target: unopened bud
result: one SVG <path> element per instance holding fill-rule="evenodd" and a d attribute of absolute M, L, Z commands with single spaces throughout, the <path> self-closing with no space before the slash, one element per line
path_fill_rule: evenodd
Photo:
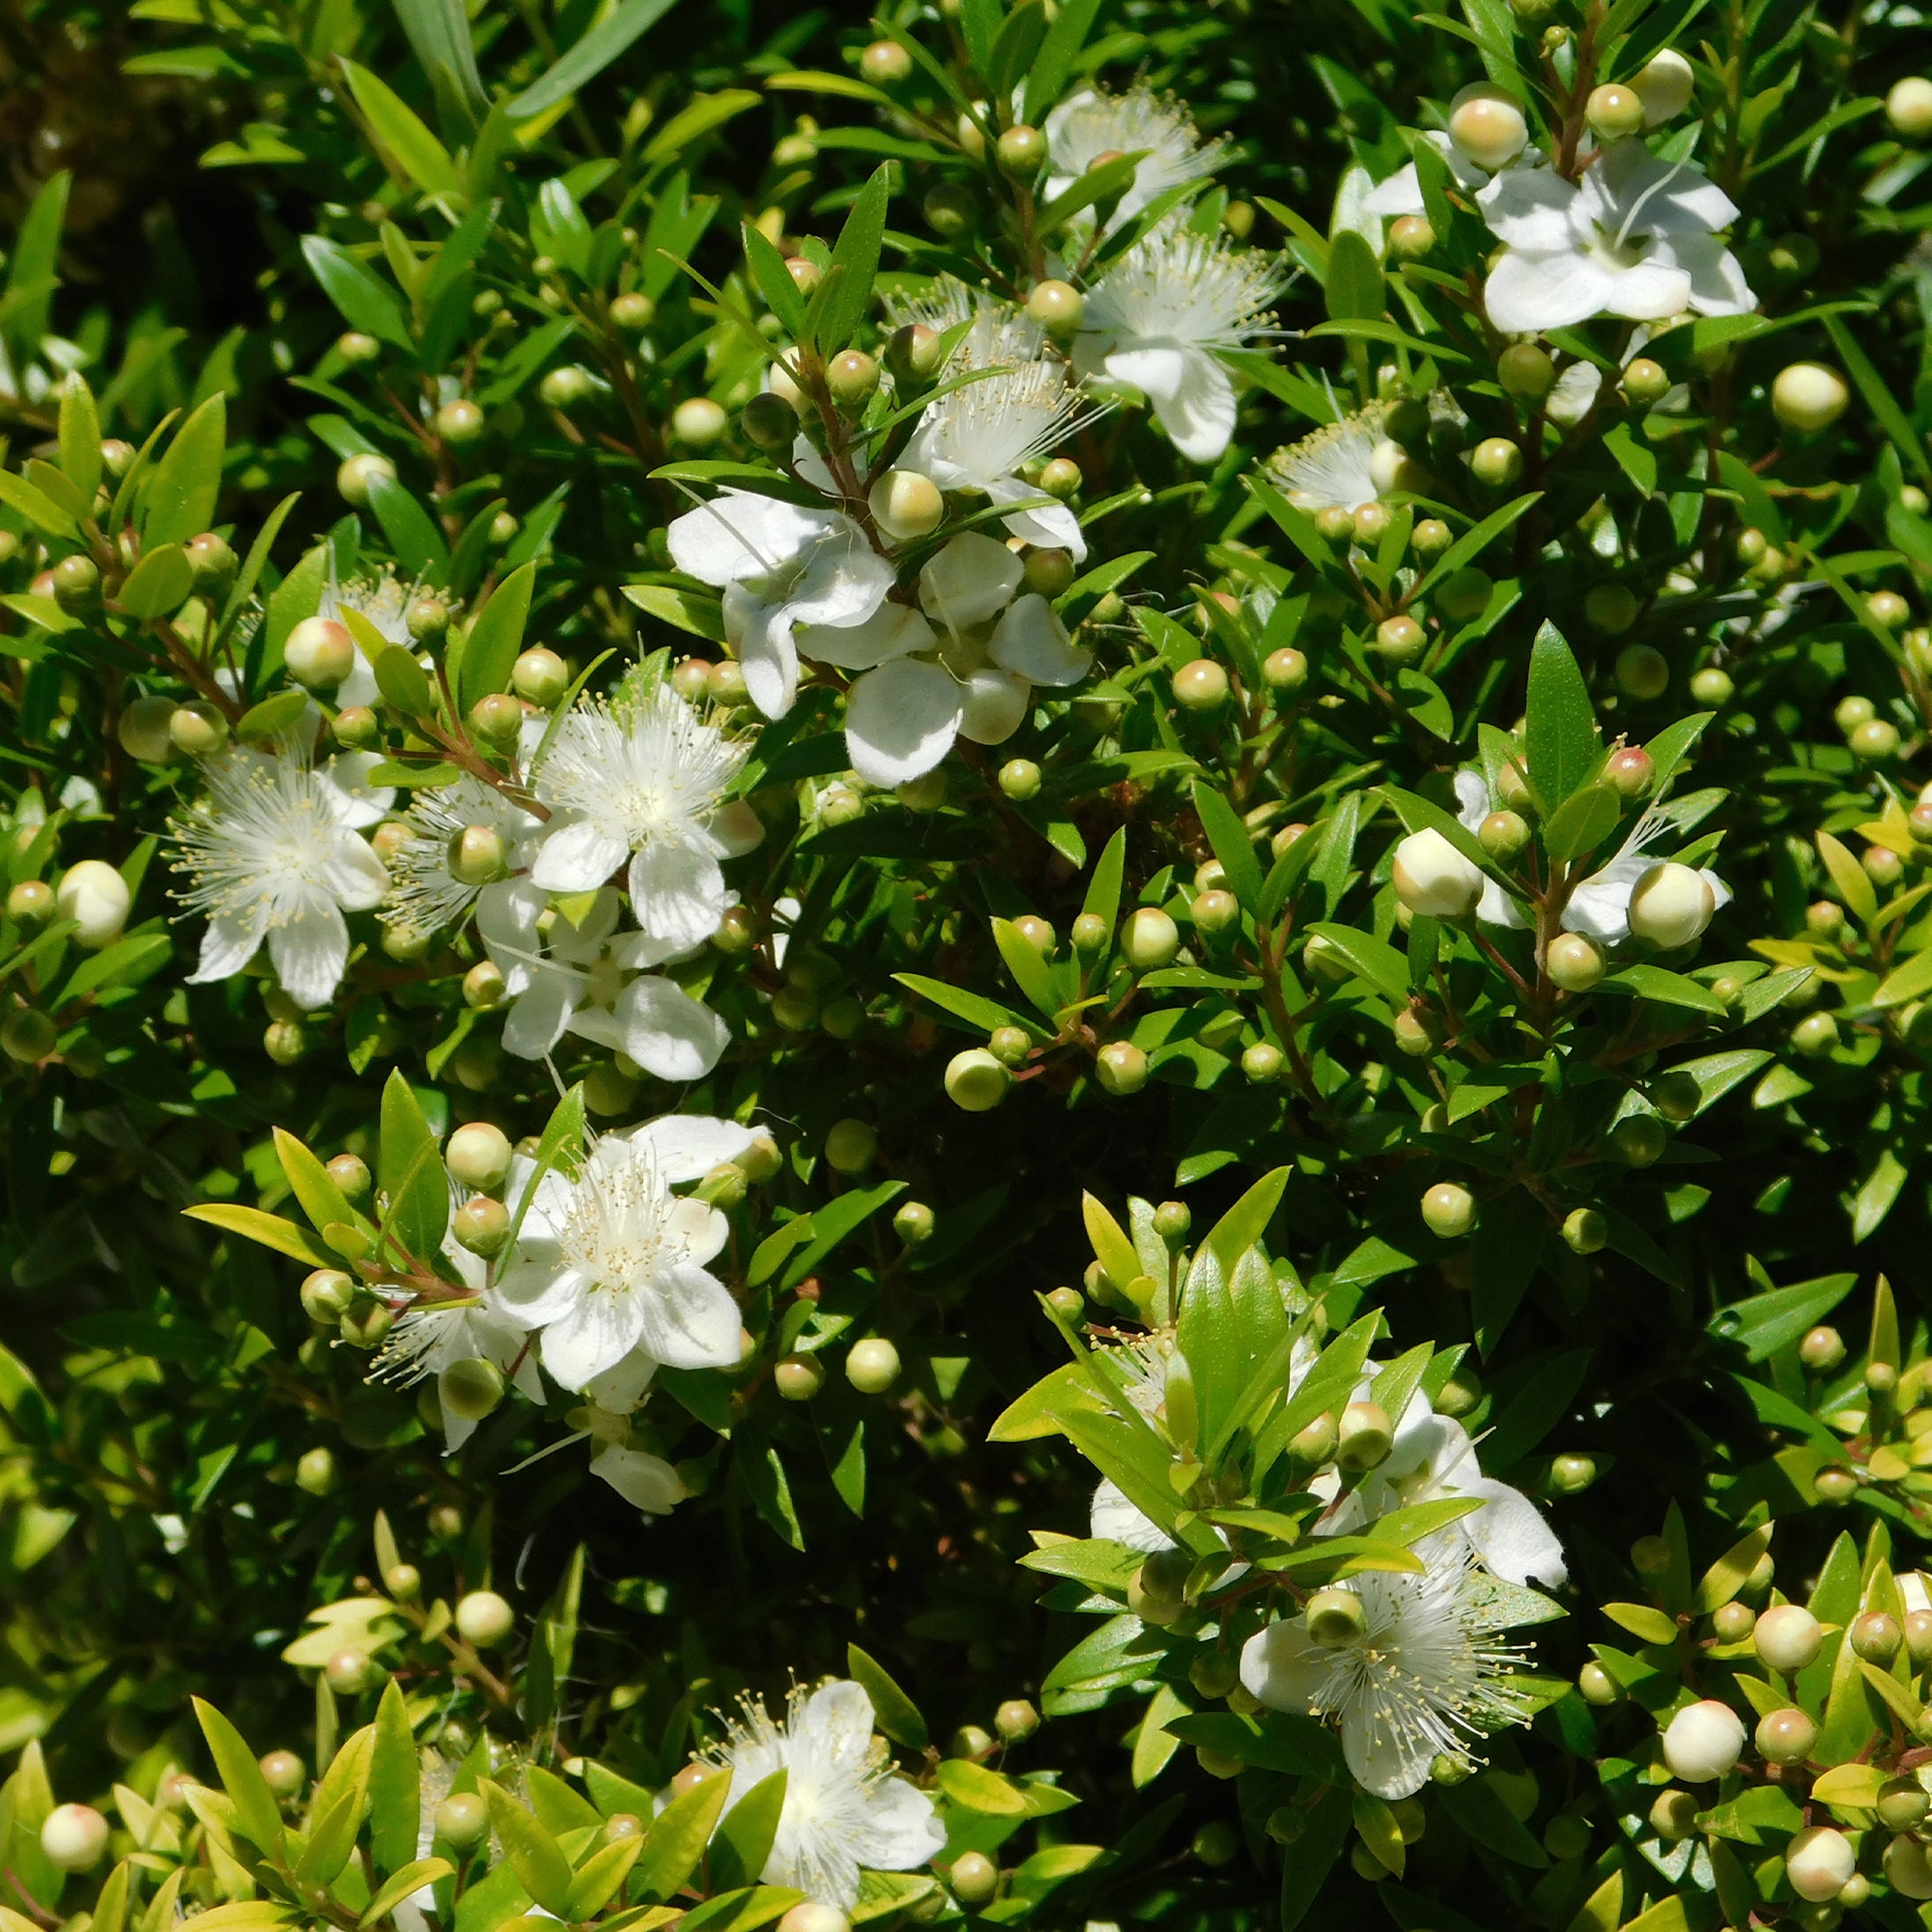
<path fill-rule="evenodd" d="M 1342 1410 L 1337 1429 L 1336 1462 L 1344 1471 L 1359 1472 L 1376 1467 L 1388 1457 L 1393 1448 L 1393 1429 L 1387 1412 L 1375 1402 L 1352 1402 Z"/>

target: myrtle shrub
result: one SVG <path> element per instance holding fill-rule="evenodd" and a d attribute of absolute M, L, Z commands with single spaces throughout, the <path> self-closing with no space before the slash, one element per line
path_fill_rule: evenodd
<path fill-rule="evenodd" d="M 6 23 L 0 313 L 0 1098 L 7 1318 L 0 1355 L 0 1932 L 432 1932 L 846 1931 L 852 1923 L 1611 1932 L 1932 1924 L 1932 1390 L 1923 1259 L 1932 1230 L 1932 92 L 1921 14 L 1895 0 L 1473 0 L 1419 16 L 1380 0 L 897 0 L 879 16 L 685 0 L 23 0 Z"/>

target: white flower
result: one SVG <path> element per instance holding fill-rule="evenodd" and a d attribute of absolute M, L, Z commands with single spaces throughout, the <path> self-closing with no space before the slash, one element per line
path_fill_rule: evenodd
<path fill-rule="evenodd" d="M 1484 302 L 1492 327 L 1510 334 L 1558 329 L 1604 314 L 1642 321 L 1659 321 L 1687 309 L 1706 316 L 1746 314 L 1756 303 L 1737 262 L 1717 236 L 1738 213 L 1730 200 L 1699 170 L 1687 163 L 1665 163 L 1634 138 L 1603 149 L 1576 185 L 1548 168 L 1510 169 L 1497 176 L 1476 198 L 1489 226 L 1506 248 L 1485 283 Z"/>
<path fill-rule="evenodd" d="M 378 819 L 394 793 L 366 788 L 367 760 L 345 758 L 318 768 L 292 749 L 267 754 L 235 748 L 206 767 L 207 792 L 186 814 L 170 823 L 183 854 L 175 866 L 193 881 L 181 898 L 208 919 L 193 984 L 225 980 L 242 970 L 265 939 L 277 978 L 291 999 L 304 1008 L 320 1007 L 332 997 L 345 967 L 349 942 L 344 912 L 373 909 L 388 889 L 388 874 L 358 829 Z"/>
<path fill-rule="evenodd" d="M 905 783 L 938 765 L 958 735 L 980 744 L 1001 744 L 1025 722 L 1034 684 L 1071 685 L 1088 673 L 1090 654 L 1075 647 L 1047 601 L 1036 593 L 1015 597 L 1024 573 L 1020 560 L 1006 545 L 979 531 L 956 535 L 924 565 L 919 578 L 920 610 L 889 602 L 868 623 L 845 630 L 800 630 L 798 646 L 808 654 L 860 672 L 848 693 L 846 734 L 853 768 L 870 783 L 885 786 Z"/>
<path fill-rule="evenodd" d="M 1652 810 L 1643 813 L 1612 860 L 1573 890 L 1560 920 L 1565 930 L 1580 933 L 1606 946 L 1618 944 L 1630 937 L 1630 903 L 1637 885 L 1657 863 L 1646 848 L 1672 826 L 1665 814 Z M 1711 891 L 1713 911 L 1728 902 L 1732 894 L 1715 872 L 1703 868 L 1697 875 Z"/>
<path fill-rule="evenodd" d="M 345 611 L 352 611 L 368 621 L 387 643 L 418 650 L 407 626 L 407 611 L 413 592 L 403 587 L 391 568 L 342 584 L 337 579 L 332 546 L 329 561 L 329 575 L 315 615 L 324 620 L 342 623 Z M 350 671 L 331 697 L 339 707 L 372 706 L 378 702 L 379 692 L 371 662 L 358 643 Z"/>
<path fill-rule="evenodd" d="M 666 976 L 637 974 L 663 957 L 659 944 L 643 932 L 619 933 L 620 901 L 615 889 L 600 890 L 579 925 L 557 910 L 546 943 L 536 928 L 546 900 L 527 880 L 505 882 L 505 889 L 480 908 L 479 929 L 486 949 L 516 997 L 502 1029 L 503 1050 L 526 1060 L 546 1057 L 567 1032 L 622 1053 L 659 1079 L 682 1082 L 700 1078 L 715 1066 L 729 1040 L 729 1030 L 718 1016 Z"/>
<path fill-rule="evenodd" d="M 1405 1414 L 1391 1453 L 1354 1494 L 1362 1500 L 1358 1527 L 1385 1511 L 1451 1497 L 1479 1498 L 1482 1506 L 1454 1523 L 1446 1534 L 1462 1539 L 1490 1574 L 1518 1586 L 1538 1582 L 1554 1587 L 1566 1582 L 1567 1571 L 1561 1544 L 1535 1504 L 1521 1492 L 1481 1472 L 1471 1438 L 1457 1421 L 1432 1413 L 1423 1402 L 1421 1415 Z"/>
<path fill-rule="evenodd" d="M 924 413 L 897 468 L 926 475 L 939 488 L 986 495 L 997 504 L 1028 503 L 1002 518 L 1009 532 L 1038 546 L 1065 548 L 1079 561 L 1088 554 L 1078 520 L 1065 504 L 1049 500 L 1017 474 L 1024 466 L 1050 450 L 1084 420 L 1082 398 L 1061 363 L 1029 360 L 982 377 L 938 399 Z"/>
<path fill-rule="evenodd" d="M 1427 1784 L 1437 1756 L 1469 1762 L 1468 1744 L 1487 1729 L 1528 1720 L 1526 1701 L 1505 1680 L 1521 1663 L 1519 1653 L 1496 1640 L 1499 1630 L 1476 1569 L 1459 1541 L 1438 1537 L 1414 1546 L 1427 1567 L 1423 1575 L 1367 1572 L 1337 1587 L 1358 1595 L 1365 1620 L 1359 1637 L 1334 1649 L 1313 1642 L 1302 1617 L 1273 1623 L 1249 1638 L 1241 1654 L 1241 1677 L 1246 1690 L 1272 1709 L 1336 1721 L 1349 1770 L 1364 1789 L 1389 1801 L 1412 1796 Z"/>
<path fill-rule="evenodd" d="M 679 570 L 724 590 L 723 614 L 728 635 L 739 652 L 751 697 L 767 717 L 783 716 L 795 697 L 797 673 L 794 624 L 844 626 L 863 622 L 876 612 L 895 581 L 891 564 L 871 548 L 861 527 L 843 512 L 805 508 L 751 492 L 729 489 L 670 523 L 667 534 L 671 555 Z"/>
<path fill-rule="evenodd" d="M 1208 178 L 1221 159 L 1225 144 L 1218 138 L 1202 144 L 1187 108 L 1170 96 L 1159 95 L 1142 83 L 1118 95 L 1081 88 L 1049 111 L 1043 128 L 1048 148 L 1047 200 L 1060 194 L 1106 155 L 1143 154 L 1109 223 L 1111 228 L 1131 218 L 1168 190 Z"/>
<path fill-rule="evenodd" d="M 1584 935 L 1604 946 L 1618 945 L 1630 937 L 1629 906 L 1636 885 L 1656 863 L 1646 849 L 1672 826 L 1667 814 L 1651 809 L 1638 819 L 1614 857 L 1573 889 L 1559 920 L 1563 930 Z M 1467 767 L 1455 773 L 1454 784 L 1460 822 L 1473 833 L 1491 810 L 1498 809 L 1482 773 Z M 1481 923 L 1515 929 L 1527 923 L 1513 897 L 1485 873 L 1484 888 L 1474 915 Z M 1711 890 L 1714 910 L 1728 902 L 1732 895 L 1716 873 L 1705 868 L 1697 874 Z"/>
<path fill-rule="evenodd" d="M 392 856 L 389 901 L 391 922 L 408 932 L 431 933 L 460 924 L 476 906 L 481 917 L 499 916 L 497 908 L 525 884 L 510 877 L 481 888 L 461 882 L 451 869 L 451 841 L 470 826 L 497 833 L 512 871 L 524 861 L 526 844 L 543 830 L 544 821 L 513 802 L 500 790 L 468 773 L 449 786 L 416 790 L 405 818 L 410 833 Z"/>
<path fill-rule="evenodd" d="M 1362 206 L 1366 213 L 1392 218 L 1407 214 L 1423 214 L 1427 211 L 1416 163 L 1410 162 L 1377 186 L 1364 198 Z M 1459 187 L 1474 193 L 1489 182 L 1492 174 L 1464 155 L 1443 131 L 1427 131 L 1423 137 L 1440 153 L 1452 180 Z"/>
<path fill-rule="evenodd" d="M 793 1686 L 782 1723 L 773 1722 L 761 1704 L 749 1701 L 711 1761 L 731 1770 L 730 1804 L 780 1769 L 788 1775 L 775 1840 L 760 1875 L 765 1883 L 794 1887 L 819 1904 L 848 1912 L 858 1899 L 861 1869 L 908 1870 L 926 1863 L 945 1847 L 946 1835 L 930 1797 L 872 1754 L 874 1711 L 870 1698 L 858 1683 L 832 1680 L 810 1690 Z"/>
<path fill-rule="evenodd" d="M 541 1404 L 545 1396 L 526 1329 L 505 1316 L 487 1285 L 488 1265 L 448 1238 L 441 1251 L 465 1287 L 478 1299 L 466 1304 L 421 1304 L 402 1311 L 370 1369 L 370 1379 L 410 1384 L 429 1376 L 438 1376 L 461 1361 L 482 1358 L 505 1373 L 527 1399 Z M 448 1452 L 459 1449 L 478 1427 L 478 1418 L 457 1413 L 440 1400 L 439 1404 Z"/>
<path fill-rule="evenodd" d="M 1265 469 L 1292 504 L 1313 513 L 1332 506 L 1353 511 L 1380 497 L 1375 457 L 1386 441 L 1383 426 L 1388 413 L 1388 404 L 1377 402 L 1354 414 L 1344 416 L 1269 457 Z"/>
<path fill-rule="evenodd" d="M 612 701 L 582 700 L 559 725 L 533 783 L 536 794 L 555 815 L 531 861 L 530 880 L 545 892 L 572 895 L 598 890 L 628 860 L 627 884 L 633 915 L 654 948 L 633 963 L 653 963 L 690 952 L 712 935 L 731 901 L 718 861 L 756 844 L 758 820 L 745 809 L 729 809 L 726 798 L 748 749 L 709 725 L 665 683 L 655 680 L 621 689 Z"/>
<path fill-rule="evenodd" d="M 724 1245 L 729 1229 L 723 1215 L 703 1201 L 671 1194 L 671 1184 L 695 1178 L 749 1149 L 754 1133 L 726 1120 L 673 1116 L 602 1139 L 573 1178 L 553 1170 L 541 1175 L 496 1287 L 508 1316 L 527 1329 L 541 1329 L 543 1365 L 562 1386 L 575 1392 L 639 1351 L 654 1363 L 689 1368 L 735 1366 L 740 1354 L 740 1315 L 731 1294 L 705 1265 Z"/>
<path fill-rule="evenodd" d="M 1110 377 L 1142 389 L 1179 453 L 1197 464 L 1217 461 L 1230 441 L 1237 410 L 1233 385 L 1217 354 L 1242 347 L 1271 321 L 1267 307 L 1283 287 L 1279 265 L 1257 250 L 1236 250 L 1220 239 L 1167 221 L 1127 252 L 1087 294 L 1079 349 L 1082 368 L 1100 367 Z"/>

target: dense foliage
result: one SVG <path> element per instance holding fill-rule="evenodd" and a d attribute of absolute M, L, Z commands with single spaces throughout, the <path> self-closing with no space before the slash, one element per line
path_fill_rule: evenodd
<path fill-rule="evenodd" d="M 0 1929 L 422 1932 L 936 1922 L 1601 1932 L 1932 1924 L 1932 1380 L 1923 1286 L 1932 1219 L 1932 98 L 1921 14 L 1895 0 L 1472 0 L 1421 17 L 1382 1 L 959 0 L 798 13 L 730 0 L 26 0 L 5 22 L 0 328 L 0 1132 L 6 1174 L 0 1368 Z"/>

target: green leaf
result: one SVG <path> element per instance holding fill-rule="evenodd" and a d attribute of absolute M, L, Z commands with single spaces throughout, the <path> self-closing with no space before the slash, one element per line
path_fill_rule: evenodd
<path fill-rule="evenodd" d="M 1767 1523 L 1741 1537 L 1706 1571 L 1698 1584 L 1691 1607 L 1699 1614 L 1709 1614 L 1735 1598 L 1759 1561 L 1768 1552 L 1774 1527 Z"/>
<path fill-rule="evenodd" d="M 420 1773 L 417 1749 L 406 1706 L 400 1687 L 392 1677 L 385 1685 L 375 1719 L 369 1771 L 370 1849 L 378 1872 L 393 1873 L 404 1869 L 416 1856 L 420 1810 Z"/>
<path fill-rule="evenodd" d="M 572 1876 L 571 1864 L 554 1838 L 531 1813 L 490 1780 L 483 1780 L 479 1783 L 487 1803 L 492 1828 L 520 1884 L 538 1906 L 560 1918 L 566 1913 Z"/>
<path fill-rule="evenodd" d="M 1609 787 L 1599 783 L 1587 785 L 1564 800 L 1551 817 L 1543 832 L 1544 849 L 1552 859 L 1564 864 L 1584 857 L 1603 843 L 1615 829 L 1621 812 L 1619 796 Z"/>
<path fill-rule="evenodd" d="M 1834 886 L 1847 906 L 1863 925 L 1869 927 L 1877 915 L 1877 903 L 1874 886 L 1859 861 L 1841 841 L 1828 832 L 1821 831 L 1815 835 L 1817 846 Z"/>
<path fill-rule="evenodd" d="M 304 236 L 301 246 L 306 261 L 327 296 L 350 326 L 408 352 L 414 346 L 405 311 L 396 293 L 345 246 L 323 235 Z"/>
<path fill-rule="evenodd" d="M 1840 357 L 1873 415 L 1903 460 L 1926 482 L 1932 482 L 1932 460 L 1928 455 L 1923 438 L 1914 428 L 1886 381 L 1838 314 L 1824 317 L 1824 326 Z"/>
<path fill-rule="evenodd" d="M 203 1699 L 195 1698 L 192 1703 L 216 1772 L 227 1795 L 234 1806 L 239 1829 L 263 1854 L 272 1853 L 281 1838 L 283 1827 L 280 1810 L 252 1750 L 224 1715 Z"/>
<path fill-rule="evenodd" d="M 0 309 L 6 320 L 6 335 L 22 364 L 37 357 L 50 323 L 53 294 L 60 285 L 59 257 L 72 176 L 65 169 L 52 177 L 37 191 L 14 237 Z"/>
<path fill-rule="evenodd" d="M 1037 125 L 1059 97 L 1099 16 L 1110 0 L 1068 0 L 1059 9 L 1025 76 L 1026 115 Z"/>
<path fill-rule="evenodd" d="M 391 1072 L 382 1092 L 377 1181 L 391 1203 L 383 1225 L 385 1237 L 396 1236 L 409 1254 L 424 1261 L 438 1253 L 448 1224 L 449 1184 L 437 1143 L 414 1091 L 399 1069 Z"/>
<path fill-rule="evenodd" d="M 676 1796 L 651 1822 L 644 1837 L 643 1851 L 632 1872 L 633 1889 L 646 1897 L 668 1899 L 680 1890 L 699 1865 L 722 1813 L 733 1782 L 730 1772 L 720 1769 Z"/>
<path fill-rule="evenodd" d="M 990 921 L 996 945 L 1017 986 L 1040 1014 L 1051 1020 L 1061 1005 L 1047 967 L 1038 950 L 1008 920 L 997 917 Z"/>
<path fill-rule="evenodd" d="M 454 1867 L 442 1858 L 424 1858 L 401 1866 L 377 1890 L 358 1919 L 358 1932 L 364 1932 L 392 1913 L 412 1893 L 454 1875 Z"/>
<path fill-rule="evenodd" d="M 892 976 L 900 984 L 939 1008 L 966 1030 L 983 1035 L 1005 1026 L 1013 1026 L 1039 1035 L 1043 1031 L 1037 1021 L 982 996 L 921 975 L 898 973 Z"/>
<path fill-rule="evenodd" d="M 769 1858 L 782 1813 L 787 1785 L 787 1772 L 781 1768 L 753 1786 L 722 1818 L 711 1841 L 709 1872 L 713 1892 L 756 1883 Z"/>
<path fill-rule="evenodd" d="M 185 551 L 177 542 L 148 548 L 135 568 L 125 578 L 116 599 L 119 608 L 133 618 L 145 620 L 166 616 L 179 609 L 194 590 L 194 572 Z"/>
<path fill-rule="evenodd" d="M 891 169 L 884 165 L 873 174 L 851 208 L 835 245 L 816 327 L 816 341 L 821 356 L 830 358 L 855 338 L 871 304 L 889 204 Z"/>
<path fill-rule="evenodd" d="M 473 123 L 488 106 L 478 71 L 469 19 L 464 0 L 393 0 L 395 11 L 419 64 L 430 77 L 441 110 Z"/>
<path fill-rule="evenodd" d="M 311 1268 L 336 1267 L 340 1258 L 318 1244 L 307 1232 L 292 1222 L 247 1205 L 232 1203 L 202 1203 L 184 1210 L 185 1215 L 242 1236 L 306 1264 Z"/>
<path fill-rule="evenodd" d="M 535 82 L 507 102 L 507 113 L 514 119 L 530 119 L 560 105 L 621 56 L 645 32 L 669 11 L 676 0 L 623 0 L 596 24 Z"/>
<path fill-rule="evenodd" d="M 1191 789 L 1196 810 L 1216 857 L 1226 874 L 1228 887 L 1245 911 L 1258 918 L 1262 897 L 1263 876 L 1248 829 L 1221 793 L 1197 779 Z"/>
<path fill-rule="evenodd" d="M 62 385 L 59 420 L 60 467 L 85 505 L 91 506 L 101 477 L 100 432 L 98 414 L 92 393 L 78 371 L 73 371 Z"/>
<path fill-rule="evenodd" d="M 0 501 L 15 509 L 42 530 L 50 534 L 69 539 L 76 535 L 76 527 L 70 515 L 43 491 L 11 472 L 0 468 Z"/>
<path fill-rule="evenodd" d="M 573 1874 L 564 1918 L 574 1925 L 592 1918 L 617 1896 L 644 1849 L 644 1839 L 639 1835 L 604 1846 L 592 1855 Z"/>
<path fill-rule="evenodd" d="M 1528 782 L 1546 821 L 1588 777 L 1597 757 L 1597 732 L 1587 686 L 1574 654 L 1557 628 L 1546 621 L 1540 628 L 1532 648 L 1525 725 Z"/>
<path fill-rule="evenodd" d="M 218 391 L 197 408 L 179 428 L 146 486 L 142 530 L 143 551 L 167 544 L 180 544 L 209 528 L 217 499 L 225 443 L 225 400 Z"/>
<path fill-rule="evenodd" d="M 295 1877 L 298 1886 L 331 1886 L 342 1871 L 352 1852 L 367 1799 L 366 1791 L 359 1784 L 340 1794 L 318 1818 L 312 1815 L 307 1844 L 296 1866 Z"/>
<path fill-rule="evenodd" d="M 1025 1796 L 1013 1781 L 967 1758 L 948 1758 L 941 1761 L 937 1770 L 938 1785 L 949 1799 L 971 1811 L 992 1816 L 1025 1816 L 1027 1809 Z"/>
<path fill-rule="evenodd" d="M 433 718 L 437 710 L 436 693 L 413 651 L 401 644 L 385 644 L 373 661 L 375 679 L 384 699 L 408 719 Z"/>
<path fill-rule="evenodd" d="M 414 111 L 379 76 L 339 56 L 338 60 L 353 97 L 386 156 L 427 195 L 459 201 L 465 199 L 464 181 L 448 151 Z"/>
<path fill-rule="evenodd" d="M 913 1702 L 876 1660 L 856 1644 L 848 1644 L 848 1666 L 851 1676 L 871 1698 L 876 1725 L 884 1735 L 910 1750 L 924 1750 L 928 1739 L 927 1725 Z"/>
<path fill-rule="evenodd" d="M 465 640 L 457 680 L 458 707 L 465 716 L 482 697 L 508 689 L 514 663 L 521 650 L 537 569 L 533 563 L 520 566 L 501 581 L 473 621 Z"/>
<path fill-rule="evenodd" d="M 449 560 L 448 546 L 436 521 L 411 492 L 395 478 L 377 471 L 368 481 L 369 506 L 404 572 L 417 576 L 439 576 Z"/>

